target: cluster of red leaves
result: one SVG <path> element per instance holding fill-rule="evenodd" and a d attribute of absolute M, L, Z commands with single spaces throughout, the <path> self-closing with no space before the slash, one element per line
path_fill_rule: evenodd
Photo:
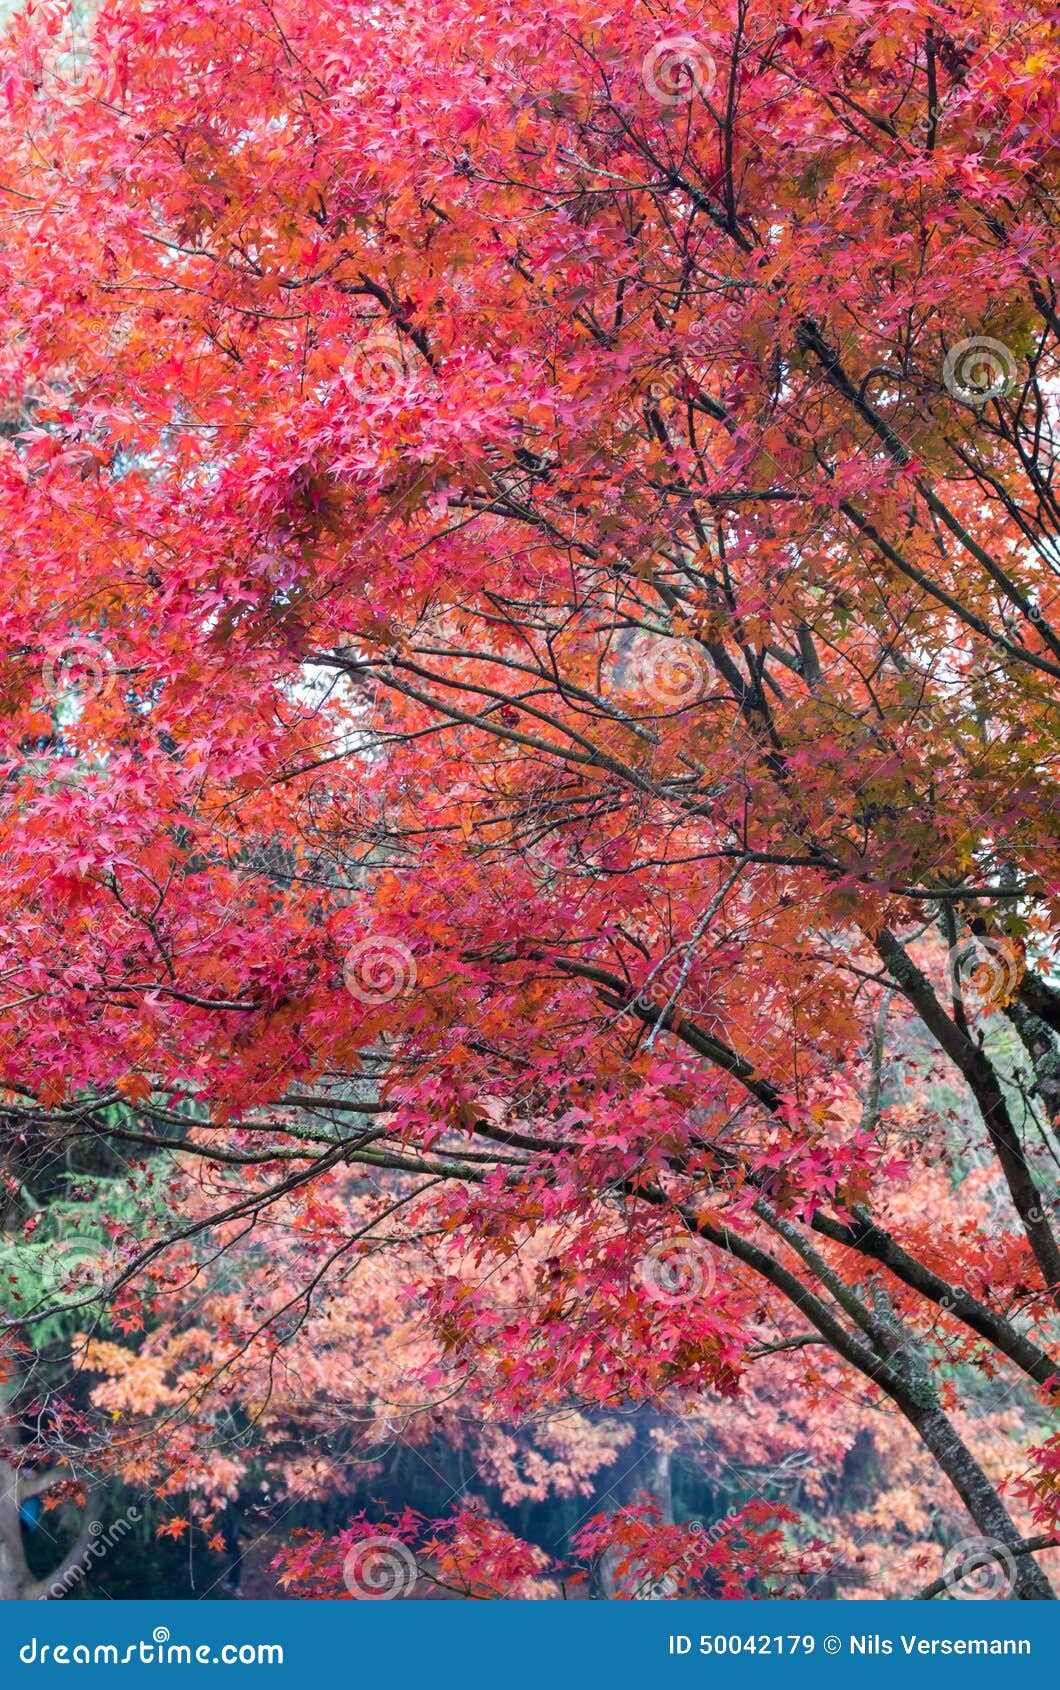
<path fill-rule="evenodd" d="M 540 1549 L 525 1543 L 476 1508 L 461 1507 L 445 1520 L 429 1520 L 412 1510 L 375 1522 L 361 1515 L 335 1538 L 312 1532 L 295 1533 L 295 1543 L 281 1551 L 272 1564 L 282 1583 L 304 1597 L 364 1600 L 435 1594 L 477 1600 L 505 1597 L 528 1598 L 551 1596 L 556 1593 L 548 1558 Z"/>
<path fill-rule="evenodd" d="M 440 0 L 415 18 L 399 0 L 115 0 L 95 16 L 88 53 L 71 54 L 59 7 L 26 12 L 4 42 L 0 370 L 9 404 L 0 453 L 6 599 L 0 610 L 0 924 L 5 992 L 0 1084 L 45 1133 L 81 1132 L 85 1111 L 125 1108 L 134 1142 L 220 1167 L 215 1237 L 231 1250 L 241 1218 L 282 1195 L 311 1267 L 343 1257 L 345 1216 L 325 1181 L 342 1158 L 424 1186 L 415 1221 L 443 1242 L 419 1279 L 446 1358 L 493 1376 L 499 1409 L 736 1392 L 749 1357 L 801 1339 L 806 1308 L 868 1393 L 885 1383 L 911 1416 L 903 1321 L 952 1406 L 951 1359 L 992 1371 L 1052 1334 L 1048 1288 L 1060 1275 L 1037 1141 L 1008 1110 L 1004 1066 L 980 1025 L 1013 1005 L 1060 1020 L 1046 977 L 1060 913 L 1055 682 L 1060 677 L 1049 402 L 1056 394 L 1055 41 L 1041 0 L 907 0 L 887 18 L 865 3 L 667 4 L 604 16 L 586 0 L 529 12 L 508 0 Z M 871 1081 L 880 1014 L 892 1045 L 933 1038 L 964 1088 L 948 1122 Z M 176 1369 L 166 1333 L 134 1382 L 146 1398 L 204 1395 L 201 1337 Z M 954 379 L 954 358 L 973 341 L 1002 367 L 991 399 Z M 222 1328 L 233 1352 L 277 1314 L 259 1285 Z M 979 1011 L 957 989 L 965 945 L 1000 964 Z M 659 51 L 692 38 L 694 67 L 670 84 Z M 506 1306 L 490 1276 L 519 1259 L 526 1279 Z M 368 1082 L 374 1127 L 339 1143 Z M 864 1214 L 895 1232 L 865 1263 Z M 955 1275 L 981 1304 L 975 1325 L 962 1324 Z M 297 1115 L 291 1080 L 331 1094 Z M 695 1294 L 672 1296 L 673 1240 Z M 186 1427 L 185 1472 L 209 1465 Z M 982 1151 L 994 1184 L 967 1172 Z"/>
<path fill-rule="evenodd" d="M 708 1595 L 735 1599 L 820 1571 L 826 1562 L 820 1545 L 810 1545 L 797 1556 L 784 1546 L 784 1522 L 793 1518 L 789 1510 L 760 1502 L 750 1503 L 708 1532 L 697 1525 L 665 1525 L 656 1504 L 647 1499 L 609 1514 L 597 1514 L 576 1531 L 571 1546 L 579 1561 L 572 1564 L 552 1563 L 541 1550 L 520 1540 L 476 1507 L 460 1507 L 446 1520 L 428 1520 L 412 1511 L 376 1522 L 361 1515 L 336 1537 L 305 1531 L 272 1562 L 282 1584 L 307 1597 L 369 1599 L 431 1593 L 473 1599 L 557 1595 L 557 1587 L 599 1583 L 606 1562 L 608 1579 L 623 1597 Z"/>

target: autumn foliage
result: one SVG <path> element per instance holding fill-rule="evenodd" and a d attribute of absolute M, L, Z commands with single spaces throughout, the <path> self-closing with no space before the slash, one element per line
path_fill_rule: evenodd
<path fill-rule="evenodd" d="M 901 6 L 768 0 L 624 7 L 328 0 L 113 0 L 83 27 L 50 2 L 25 9 L 4 38 L 0 231 L 3 344 L 0 906 L 4 991 L 0 1076 L 13 1238 L 40 1169 L 92 1142 L 129 1204 L 70 1274 L 4 1315 L 22 1357 L 55 1294 L 85 1305 L 79 1360 L 110 1433 L 94 1449 L 101 1468 L 212 1508 L 244 1471 L 219 1431 L 234 1400 L 271 1475 L 296 1495 L 347 1481 L 358 1439 L 322 1450 L 336 1422 L 469 1447 L 503 1497 L 588 1494 L 647 1405 L 672 1427 L 638 1446 L 642 1480 L 548 1555 L 463 1499 L 445 1520 L 359 1514 L 342 1535 L 298 1538 L 282 1558 L 283 1577 L 314 1594 L 372 1594 L 345 1566 L 366 1535 L 405 1587 L 408 1560 L 451 1594 L 558 1594 L 572 1572 L 622 1595 L 857 1593 L 863 1562 L 915 1595 L 967 1539 L 1017 1598 L 1044 1599 L 1055 1531 L 1060 1037 L 1057 683 L 1060 678 L 1056 35 L 1039 0 L 905 0 Z M 694 1442 L 775 1472 L 790 1454 L 811 1457 L 799 1510 L 774 1489 L 722 1523 L 677 1521 L 653 1476 Z M 839 1506 L 829 1480 L 858 1446 L 863 1493 Z"/>

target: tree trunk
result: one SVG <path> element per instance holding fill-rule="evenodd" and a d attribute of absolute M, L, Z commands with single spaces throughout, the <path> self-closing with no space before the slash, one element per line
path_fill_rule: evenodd
<path fill-rule="evenodd" d="M 873 1315 L 792 1227 L 771 1217 L 771 1225 L 794 1247 L 818 1279 L 867 1336 L 874 1347 L 871 1351 L 860 1336 L 846 1329 L 832 1307 L 773 1256 L 736 1232 L 720 1229 L 683 1207 L 680 1215 L 690 1231 L 732 1254 L 781 1292 L 820 1333 L 835 1352 L 890 1398 L 913 1427 L 957 1492 L 984 1539 L 1009 1551 L 1005 1564 L 1012 1561 L 1012 1593 L 1019 1599 L 1055 1599 L 1055 1593 L 1042 1570 L 1022 1553 L 1024 1543 L 997 1492 L 940 1407 L 930 1382 L 909 1375 L 916 1348 L 899 1324 Z M 885 1359 L 898 1348 L 897 1363 Z"/>
<path fill-rule="evenodd" d="M 1002 1564 L 1011 1569 L 1013 1598 L 1034 1600 L 1055 1599 L 1055 1594 L 1047 1577 L 1031 1556 L 1019 1553 L 1024 1542 L 994 1487 L 945 1414 L 938 1408 L 922 1409 L 910 1402 L 900 1400 L 898 1405 L 957 1491 L 984 1539 L 1009 1551 L 1009 1555 Z"/>
<path fill-rule="evenodd" d="M 25 1555 L 19 1511 L 20 1502 L 18 1474 L 6 1461 L 0 1464 L 0 1601 L 24 1600 L 31 1592 L 35 1582 L 30 1571 Z"/>
<path fill-rule="evenodd" d="M 47 1577 L 37 1581 L 31 1572 L 25 1552 L 20 1515 L 21 1504 L 30 1497 L 39 1496 L 70 1476 L 60 1467 L 37 1472 L 20 1469 L 7 1460 L 0 1459 L 0 1601 L 53 1599 L 66 1595 L 67 1582 L 81 1576 L 87 1548 L 101 1528 L 92 1515 L 99 1493 L 92 1493 L 84 1512 L 81 1529 L 74 1543 Z M 18 1385 L 9 1379 L 0 1389 L 0 1443 L 10 1452 L 16 1451 L 22 1443 L 22 1434 L 14 1404 Z"/>

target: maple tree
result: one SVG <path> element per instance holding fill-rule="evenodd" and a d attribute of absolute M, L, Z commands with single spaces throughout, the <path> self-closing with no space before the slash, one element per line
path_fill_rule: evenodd
<path fill-rule="evenodd" d="M 633 1432 L 614 1421 L 595 1428 L 574 1410 L 541 1421 L 517 1437 L 494 1420 L 488 1391 L 454 1388 L 444 1354 L 399 1286 L 388 1251 L 350 1252 L 350 1241 L 368 1237 L 388 1209 L 395 1229 L 393 1193 L 369 1197 L 346 1172 L 330 1181 L 326 1217 L 318 1207 L 311 1247 L 288 1204 L 277 1204 L 249 1239 L 232 1238 L 218 1261 L 210 1250 L 199 1260 L 188 1250 L 168 1263 L 166 1296 L 156 1295 L 151 1328 L 135 1346 L 96 1336 L 87 1345 L 86 1367 L 106 1380 L 93 1388 L 92 1403 L 121 1428 L 110 1453 L 126 1479 L 158 1482 L 162 1496 L 196 1492 L 199 1515 L 236 1493 L 241 1479 L 263 1463 L 286 1499 L 347 1494 L 375 1479 L 393 1451 L 439 1440 L 447 1448 L 471 1447 L 475 1470 L 510 1503 L 562 1495 L 589 1495 L 595 1472 L 613 1463 Z M 425 1275 L 431 1266 L 412 1232 L 399 1241 L 403 1273 Z M 185 1180 L 181 1213 L 209 1215 L 214 1196 Z M 317 1292 L 313 1282 L 333 1251 L 342 1252 Z"/>
<path fill-rule="evenodd" d="M 170 1171 L 175 1203 L 198 1168 L 216 1203 L 174 1218 L 151 1203 L 118 1243 L 111 1289 L 131 1331 L 192 1239 L 230 1240 L 282 1206 L 317 1253 L 310 1298 L 345 1251 L 390 1248 L 388 1202 L 363 1238 L 327 1199 L 334 1170 L 366 1169 L 437 1248 L 412 1276 L 447 1360 L 512 1422 L 557 1406 L 734 1398 L 760 1369 L 798 1369 L 819 1414 L 829 1413 L 814 1351 L 918 1437 L 1023 1599 L 1053 1595 L 1039 1550 L 1054 1528 L 1058 1150 L 1057 550 L 1056 39 L 1038 0 L 904 0 L 881 21 L 869 3 L 665 5 L 614 17 L 569 0 L 540 17 L 477 0 L 390 4 L 117 0 L 71 46 L 57 5 L 27 7 L 5 39 L 0 303 L 5 325 L 2 912 L 5 1037 L 0 1062 L 12 1168 L 90 1133 Z M 977 1448 L 976 1381 L 999 1380 L 1031 1441 L 1003 1473 Z M 658 1584 L 670 1522 L 626 1514 L 624 1550 Z M 483 1562 L 528 1577 L 526 1556 L 482 1542 Z M 513 1304 L 496 1290 L 517 1258 L 528 1276 Z"/>

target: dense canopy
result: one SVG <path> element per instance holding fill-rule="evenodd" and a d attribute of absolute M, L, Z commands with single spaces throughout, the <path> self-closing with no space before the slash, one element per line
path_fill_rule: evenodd
<path fill-rule="evenodd" d="M 324 1404 L 407 1404 L 381 1358 L 407 1326 L 416 1409 L 497 1425 L 478 1454 L 510 1490 L 613 1462 L 642 1403 L 736 1451 L 762 1434 L 762 1469 L 799 1447 L 842 1462 L 845 1432 L 876 1425 L 911 1494 L 949 1512 L 950 1536 L 877 1518 L 809 1544 L 793 1510 L 760 1502 L 712 1535 L 676 1520 L 651 1479 L 661 1440 L 645 1446 L 643 1498 L 603 1512 L 572 1547 L 662 1594 L 769 1594 L 893 1543 L 903 1596 L 929 1583 L 953 1534 L 1018 1598 L 1048 1597 L 1060 1454 L 1048 1420 L 1057 1385 L 1060 825 L 1057 795 L 1060 581 L 1057 35 L 1039 0 L 840 1 L 527 7 L 498 0 L 112 0 L 86 25 L 46 2 L 14 19 L 3 46 L 0 307 L 3 315 L 0 1084 L 15 1270 L 4 1318 L 13 1379 L 31 1378 L 58 1301 L 78 1375 L 95 1381 L 59 1467 L 166 1481 L 214 1502 L 232 1482 L 219 1448 L 233 1395 L 285 1483 L 306 1486 Z M 385 1541 L 460 1590 L 555 1593 L 555 1565 L 483 1512 L 388 1522 Z M 330 1594 L 374 1518 L 292 1549 L 284 1576 Z M 26 1264 L 57 1231 L 40 1184 L 65 1156 L 76 1246 L 34 1297 Z"/>

